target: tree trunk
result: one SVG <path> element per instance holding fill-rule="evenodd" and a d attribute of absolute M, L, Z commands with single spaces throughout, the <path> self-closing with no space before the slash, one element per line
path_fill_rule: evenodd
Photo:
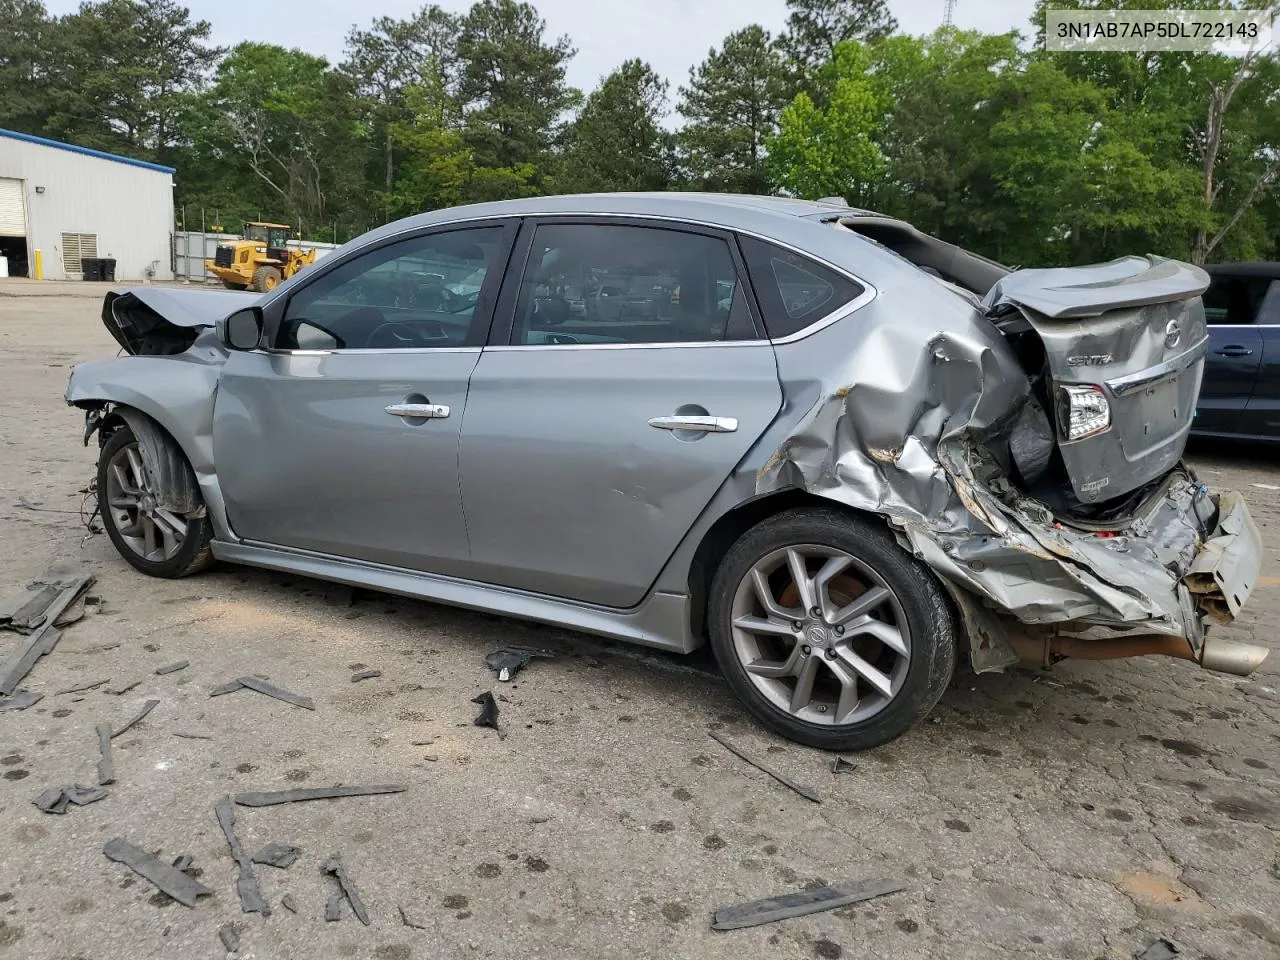
<path fill-rule="evenodd" d="M 394 146 L 392 134 L 389 125 L 386 135 L 386 175 L 385 184 L 386 192 L 392 192 L 394 185 L 394 161 L 393 148 Z"/>

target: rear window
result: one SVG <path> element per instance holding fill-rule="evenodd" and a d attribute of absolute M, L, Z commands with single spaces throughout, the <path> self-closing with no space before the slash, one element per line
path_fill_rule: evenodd
<path fill-rule="evenodd" d="M 1209 287 L 1202 296 L 1207 322 L 1211 325 L 1251 325 L 1257 322 L 1261 306 L 1273 281 L 1265 277 L 1233 276 L 1225 274 L 1213 274 Z"/>
<path fill-rule="evenodd" d="M 859 296 L 865 290 L 860 284 L 809 258 L 771 243 L 751 237 L 742 237 L 741 243 L 748 271 L 763 313 L 765 326 L 769 337 L 775 340 L 797 333 Z"/>

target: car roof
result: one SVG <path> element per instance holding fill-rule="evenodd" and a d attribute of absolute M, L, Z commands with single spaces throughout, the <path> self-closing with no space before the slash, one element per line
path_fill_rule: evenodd
<path fill-rule="evenodd" d="M 1205 264 L 1204 269 L 1212 276 L 1220 274 L 1226 275 L 1250 277 L 1280 278 L 1280 262 L 1233 262 L 1229 263 Z"/>

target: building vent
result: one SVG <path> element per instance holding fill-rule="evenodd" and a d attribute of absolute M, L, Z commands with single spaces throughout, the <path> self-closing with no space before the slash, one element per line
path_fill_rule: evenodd
<path fill-rule="evenodd" d="M 91 259 L 97 257 L 97 239 L 95 234 L 62 233 L 61 237 L 62 241 L 62 257 L 65 274 L 82 274 L 82 260 L 87 258 Z"/>

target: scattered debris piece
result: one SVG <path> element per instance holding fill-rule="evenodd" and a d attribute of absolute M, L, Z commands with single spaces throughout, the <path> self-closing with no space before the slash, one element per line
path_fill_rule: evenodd
<path fill-rule="evenodd" d="M 43 694 L 27 690 L 23 690 L 11 696 L 0 698 L 0 711 L 9 710 L 24 710 L 43 699 Z"/>
<path fill-rule="evenodd" d="M 1180 948 L 1167 939 L 1162 938 L 1155 941 L 1143 950 L 1134 954 L 1135 960 L 1169 960 L 1181 954 Z"/>
<path fill-rule="evenodd" d="M 741 759 L 770 776 L 785 786 L 807 799 L 815 803 L 820 803 L 821 799 L 813 790 L 798 784 L 781 774 L 764 765 L 733 745 L 712 730 L 708 735 Z"/>
<path fill-rule="evenodd" d="M 181 854 L 172 861 L 172 866 L 179 871 L 186 872 L 190 870 L 193 863 L 193 857 L 188 854 Z"/>
<path fill-rule="evenodd" d="M 194 907 L 198 897 L 213 894 L 212 890 L 187 874 L 164 863 L 154 856 L 140 849 L 122 838 L 116 838 L 104 845 L 103 852 L 110 859 L 124 864 L 174 899 L 188 907 Z"/>
<path fill-rule="evenodd" d="M 886 895 L 906 888 L 903 884 L 890 880 L 871 880 L 867 881 L 839 883 L 811 890 L 805 890 L 722 908 L 715 911 L 712 928 L 716 930 L 732 930 L 764 924 L 824 911 Z"/>
<path fill-rule="evenodd" d="M 831 766 L 831 772 L 834 774 L 851 773 L 857 769 L 857 765 L 839 756 L 836 756 Z"/>
<path fill-rule="evenodd" d="M 315 707 L 312 698 L 291 693 L 256 677 L 248 676 L 238 678 L 239 684 L 243 687 L 305 709 L 314 711 Z"/>
<path fill-rule="evenodd" d="M 427 930 L 430 928 L 425 924 L 411 919 L 403 906 L 399 904 L 398 909 L 403 925 L 414 929 L 423 930 Z"/>
<path fill-rule="evenodd" d="M 365 669 L 352 674 L 351 678 L 351 682 L 358 682 L 367 679 L 377 678 L 383 675 L 381 670 L 375 669 Z"/>
<path fill-rule="evenodd" d="M 210 697 L 216 697 L 232 693 L 243 688 L 243 686 L 238 679 L 227 682 L 215 688 L 209 693 Z"/>
<path fill-rule="evenodd" d="M 481 713 L 472 723 L 476 726 L 493 728 L 498 734 L 500 739 L 505 739 L 505 733 L 498 725 L 498 706 L 491 692 L 486 691 L 470 701 L 481 705 Z"/>
<path fill-rule="evenodd" d="M 99 786 L 108 785 L 115 782 L 114 769 L 110 743 L 111 737 L 111 729 L 109 724 L 103 723 L 96 726 L 99 741 L 100 753 L 100 760 L 98 766 L 98 782 Z"/>
<path fill-rule="evenodd" d="M 419 747 L 424 746 L 429 746 L 435 743 L 437 738 L 432 738 L 431 740 L 425 741 L 412 741 L 410 745 Z"/>
<path fill-rule="evenodd" d="M 235 816 L 233 803 L 230 798 L 224 797 L 215 807 L 216 816 L 229 845 L 233 859 L 237 862 L 239 869 L 237 888 L 243 913 L 255 912 L 265 917 L 270 915 L 271 909 L 263 897 L 253 872 L 251 861 L 244 851 L 234 831 Z"/>
<path fill-rule="evenodd" d="M 338 853 L 333 853 L 320 870 L 322 874 L 331 874 L 336 878 L 342 893 L 350 904 L 354 913 L 363 924 L 368 926 L 371 922 L 366 909 L 346 872 L 343 864 Z M 332 912 L 333 902 L 332 898 L 329 907 Z M 330 919 L 327 911 L 326 919 Z"/>
<path fill-rule="evenodd" d="M 88 598 L 82 594 L 78 597 L 57 616 L 52 622 L 53 627 L 64 628 L 70 626 L 84 618 L 86 614 L 86 605 Z"/>
<path fill-rule="evenodd" d="M 42 792 L 32 802 L 45 813 L 64 815 L 70 804 L 81 806 L 98 801 L 108 795 L 108 791 L 95 787 L 86 787 L 79 784 L 52 788 Z"/>
<path fill-rule="evenodd" d="M 0 625 L 25 633 L 30 631 L 26 640 L 16 648 L 0 667 L 0 696 L 10 696 L 40 658 L 48 654 L 56 645 L 62 633 L 54 624 L 64 611 L 83 594 L 95 580 L 91 575 L 64 580 L 41 580 L 31 584 L 20 598 L 0 603 Z"/>
<path fill-rule="evenodd" d="M 234 927 L 230 924 L 226 924 L 219 928 L 218 933 L 219 938 L 224 947 L 227 951 L 232 953 L 237 952 L 240 944 L 239 936 Z"/>
<path fill-rule="evenodd" d="M 182 670 L 189 666 L 189 661 L 185 660 L 181 660 L 158 668 L 154 671 L 155 675 L 165 675 Z"/>
<path fill-rule="evenodd" d="M 1252 487 L 1266 490 L 1275 491 L 1280 490 L 1280 486 L 1271 484 L 1254 482 L 1249 485 Z"/>
<path fill-rule="evenodd" d="M 295 914 L 298 913 L 296 902 L 291 894 L 286 894 L 282 896 L 281 905 L 286 909 Z"/>
<path fill-rule="evenodd" d="M 302 851 L 295 845 L 274 841 L 269 843 L 251 857 L 254 862 L 264 864 L 282 869 L 286 869 L 297 861 Z"/>
<path fill-rule="evenodd" d="M 120 696 L 130 691 L 141 684 L 141 679 L 135 679 L 131 681 L 125 681 L 105 687 L 102 692 L 113 695 Z"/>
<path fill-rule="evenodd" d="M 320 788 L 302 788 L 280 791 L 252 792 L 237 794 L 232 798 L 236 804 L 243 806 L 258 807 L 310 800 L 386 794 L 404 792 L 408 789 L 407 785 L 339 786 Z"/>
<path fill-rule="evenodd" d="M 522 646 L 510 646 L 493 651 L 486 656 L 485 661 L 487 666 L 498 674 L 497 679 L 501 682 L 508 682 L 514 679 L 515 675 L 534 658 L 539 657 L 549 658 L 553 655 L 548 652 Z"/>
<path fill-rule="evenodd" d="M 336 891 L 330 895 L 327 901 L 325 919 L 329 922 L 335 922 L 340 920 L 341 916 L 341 906 L 344 899 L 344 894 L 340 891 Z"/>
<path fill-rule="evenodd" d="M 183 732 L 173 732 L 172 735 L 176 737 L 184 739 L 203 740 L 211 740 L 214 738 L 209 735 L 198 734 Z"/>
<path fill-rule="evenodd" d="M 160 699 L 148 699 L 139 712 L 111 735 L 112 739 L 121 735 L 143 719 L 160 703 Z"/>
<path fill-rule="evenodd" d="M 109 682 L 111 678 L 106 678 L 88 684 L 58 691 L 54 695 L 62 695 L 82 692 L 95 689 Z"/>

